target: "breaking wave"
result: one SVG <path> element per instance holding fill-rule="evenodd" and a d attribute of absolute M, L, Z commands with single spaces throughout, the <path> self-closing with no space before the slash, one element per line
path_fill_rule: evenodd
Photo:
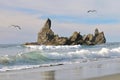
<path fill-rule="evenodd" d="M 27 46 L 19 45 L 7 45 L 1 44 L 0 47 L 0 71 L 6 71 L 17 70 L 28 69 L 40 67 L 58 66 L 60 65 L 72 63 L 85 63 L 85 62 L 102 60 L 120 58 L 120 43 L 109 43 L 105 44 L 92 46 L 87 46 L 75 45 L 69 46 L 71 45 L 58 46 L 54 46 L 36 45 L 31 45 Z"/>
<path fill-rule="evenodd" d="M 81 62 L 86 62 L 92 60 L 107 59 L 116 58 L 120 58 L 120 46 L 111 48 L 103 46 L 102 47 L 94 48 L 96 47 L 88 48 L 90 47 L 85 48 L 79 45 L 69 46 L 42 46 L 44 45 L 40 46 L 36 45 L 37 46 L 33 45 L 35 46 L 26 46 L 27 51 L 18 53 L 19 54 L 13 55 L 8 55 L 0 56 L 0 71 L 17 70 L 32 68 L 41 67 L 61 65 L 70 63 Z"/>

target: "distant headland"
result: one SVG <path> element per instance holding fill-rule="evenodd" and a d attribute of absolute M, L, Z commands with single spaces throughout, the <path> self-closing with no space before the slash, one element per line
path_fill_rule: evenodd
<path fill-rule="evenodd" d="M 106 39 L 104 35 L 104 32 L 99 32 L 99 31 L 96 27 L 94 34 L 88 34 L 83 36 L 80 34 L 81 33 L 76 31 L 74 32 L 73 33 L 70 37 L 59 37 L 59 35 L 55 34 L 54 33 L 51 28 L 51 20 L 48 18 L 46 22 L 41 30 L 38 34 L 38 37 L 36 42 L 30 42 L 30 43 L 28 42 L 23 45 L 93 45 L 106 43 Z"/>

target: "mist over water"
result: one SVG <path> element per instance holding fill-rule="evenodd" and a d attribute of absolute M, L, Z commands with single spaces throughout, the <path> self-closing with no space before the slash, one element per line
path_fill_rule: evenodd
<path fill-rule="evenodd" d="M 77 63 L 82 63 L 90 61 L 99 60 L 104 60 L 116 58 L 120 58 L 120 43 L 108 43 L 99 45 L 91 46 L 85 46 L 77 45 L 67 46 L 69 45 L 61 46 L 47 46 L 43 45 L 39 46 L 37 45 L 31 46 L 33 45 L 25 46 L 17 44 L 0 44 L 0 71 L 17 70 L 25 69 L 30 68 L 40 67 L 53 66 L 62 64 Z"/>

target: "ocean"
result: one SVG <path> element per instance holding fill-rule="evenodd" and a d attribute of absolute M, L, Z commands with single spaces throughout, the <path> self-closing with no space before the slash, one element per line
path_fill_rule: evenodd
<path fill-rule="evenodd" d="M 83 63 L 95 61 L 107 60 L 120 58 L 120 43 L 118 42 L 110 42 L 112 43 L 108 43 L 99 45 L 92 46 L 82 45 L 72 45 L 56 46 L 34 45 L 25 46 L 21 44 L 0 44 L 0 72 L 14 71 L 17 70 L 24 70 L 36 68 L 40 68 L 52 66 L 57 66 L 69 64 L 79 63 Z"/>

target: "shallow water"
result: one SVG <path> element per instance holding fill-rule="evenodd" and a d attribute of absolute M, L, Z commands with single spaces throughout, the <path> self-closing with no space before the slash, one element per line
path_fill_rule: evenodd
<path fill-rule="evenodd" d="M 69 45 L 61 46 L 43 46 L 45 45 L 37 46 L 39 45 L 33 46 L 25 46 L 18 44 L 0 44 L 0 70 L 1 72 L 6 71 L 20 70 L 25 69 L 33 68 L 44 67 L 60 65 L 66 64 L 81 63 L 89 62 L 94 61 L 106 60 L 120 58 L 120 43 L 107 43 L 105 44 L 98 45 L 92 46 L 83 46 L 79 45 L 67 46 Z"/>
<path fill-rule="evenodd" d="M 117 59 L 113 59 L 97 61 L 93 61 L 84 63 L 77 63 L 62 65 L 57 66 L 43 67 L 30 69 L 22 70 L 8 71 L 4 72 L 0 72 L 0 80 L 94 80 L 94 79 L 91 78 L 96 78 L 95 80 L 104 80 L 102 79 L 98 79 L 104 76 L 112 75 L 115 74 L 119 74 L 120 76 L 119 72 L 120 74 L 120 60 L 118 57 Z M 119 80 L 120 78 L 119 76 L 118 76 L 119 79 L 116 80 Z"/>

